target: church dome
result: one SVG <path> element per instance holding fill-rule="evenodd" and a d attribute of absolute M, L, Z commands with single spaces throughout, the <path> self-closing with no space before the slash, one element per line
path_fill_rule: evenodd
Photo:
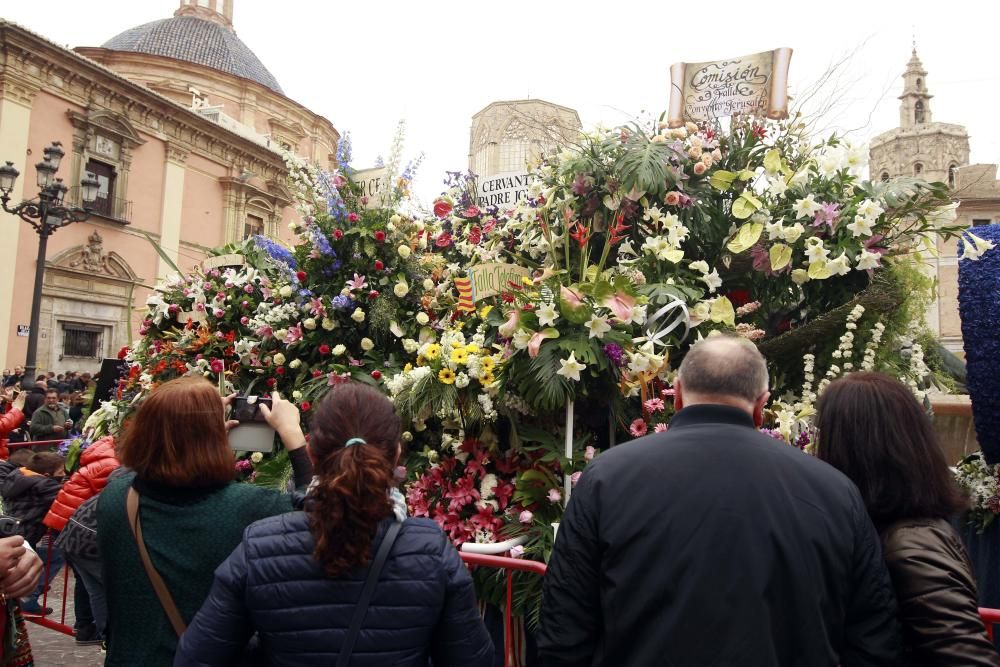
<path fill-rule="evenodd" d="M 278 82 L 257 57 L 236 35 L 231 28 L 214 21 L 191 15 L 181 15 L 144 24 L 125 31 L 104 43 L 102 47 L 109 50 L 150 54 L 195 63 L 257 82 L 280 94 L 284 94 Z"/>

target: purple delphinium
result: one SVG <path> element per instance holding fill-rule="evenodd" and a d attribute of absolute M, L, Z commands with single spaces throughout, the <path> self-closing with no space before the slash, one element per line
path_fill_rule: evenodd
<path fill-rule="evenodd" d="M 621 346 L 616 343 L 608 343 L 603 346 L 603 351 L 606 356 L 615 366 L 620 367 L 625 366 L 625 353 Z"/>

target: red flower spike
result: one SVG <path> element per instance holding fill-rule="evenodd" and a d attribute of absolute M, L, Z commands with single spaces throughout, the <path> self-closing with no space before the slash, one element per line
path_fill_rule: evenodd
<path fill-rule="evenodd" d="M 615 223 L 609 230 L 609 241 L 611 245 L 615 245 L 622 241 L 625 237 L 625 232 L 632 227 L 623 224 L 624 218 L 624 213 L 619 213 L 616 217 Z"/>
<path fill-rule="evenodd" d="M 570 237 L 576 241 L 581 249 L 585 246 L 591 237 L 584 226 L 578 222 L 574 222 L 570 227 Z"/>

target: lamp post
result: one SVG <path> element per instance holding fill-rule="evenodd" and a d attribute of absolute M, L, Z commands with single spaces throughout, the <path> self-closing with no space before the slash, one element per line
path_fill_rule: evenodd
<path fill-rule="evenodd" d="M 35 385 L 41 296 L 48 239 L 55 231 L 74 222 L 84 221 L 90 216 L 90 210 L 85 206 L 96 199 L 101 184 L 92 174 L 86 173 L 80 184 L 84 208 L 63 205 L 68 188 L 55 174 L 65 153 L 59 141 L 55 141 L 43 151 L 44 159 L 35 165 L 39 192 L 37 198 L 23 201 L 13 206 L 9 205 L 10 197 L 19 173 L 10 160 L 0 167 L 0 202 L 4 211 L 17 216 L 32 225 L 39 237 L 24 378 L 21 388 L 29 389 Z"/>

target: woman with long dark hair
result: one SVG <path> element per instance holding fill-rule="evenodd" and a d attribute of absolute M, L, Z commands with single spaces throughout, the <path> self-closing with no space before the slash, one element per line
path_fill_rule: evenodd
<path fill-rule="evenodd" d="M 336 387 L 318 404 L 310 423 L 309 451 L 315 463 L 317 476 L 308 493 L 304 512 L 295 512 L 257 522 L 246 531 L 242 543 L 218 570 L 210 595 L 181 640 L 175 665 L 231 665 L 255 631 L 270 665 L 384 665 L 426 667 L 429 657 L 436 667 L 492 666 L 493 646 L 478 611 L 471 578 L 453 546 L 436 523 L 426 519 L 408 519 L 393 473 L 400 454 L 400 421 L 387 397 L 372 388 L 351 383 Z"/>
<path fill-rule="evenodd" d="M 971 564 L 959 537 L 948 521 L 966 508 L 967 502 L 952 477 L 929 418 L 910 391 L 896 379 L 879 373 L 859 372 L 832 382 L 822 393 L 817 406 L 818 456 L 844 473 L 858 486 L 870 515 L 880 533 L 884 554 L 897 597 L 908 665 L 933 666 L 999 666 L 1000 656 L 988 640 L 978 612 L 977 593 Z"/>
<path fill-rule="evenodd" d="M 97 540 L 102 561 L 108 612 L 106 666 L 153 667 L 172 664 L 179 635 L 204 601 L 212 584 L 214 571 L 239 543 L 246 527 L 257 520 L 293 510 L 291 495 L 235 481 L 234 454 L 229 445 L 223 400 L 215 386 L 203 377 L 183 377 L 160 385 L 143 401 L 125 430 L 118 450 L 121 464 L 133 472 L 110 479 L 97 500 Z M 270 411 L 263 405 L 260 410 L 275 429 L 289 453 L 297 485 L 304 489 L 312 475 L 297 407 L 275 395 Z"/>

